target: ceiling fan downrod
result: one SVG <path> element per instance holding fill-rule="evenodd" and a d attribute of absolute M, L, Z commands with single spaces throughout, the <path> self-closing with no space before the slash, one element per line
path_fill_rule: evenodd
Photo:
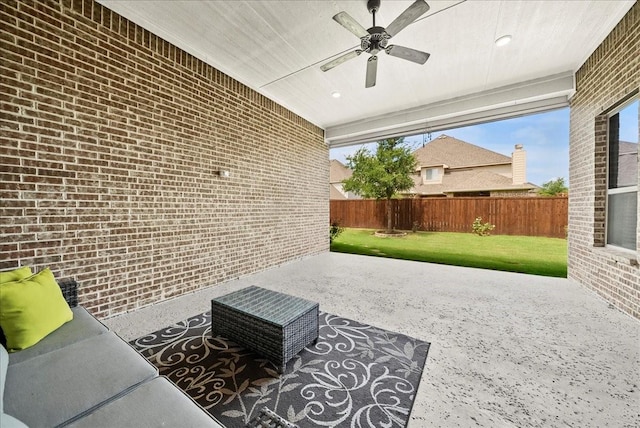
<path fill-rule="evenodd" d="M 387 42 L 385 35 L 385 29 L 382 27 L 378 27 L 375 20 L 376 14 L 380 7 L 381 0 L 368 0 L 367 7 L 373 18 L 373 25 L 366 31 L 371 35 L 366 40 L 361 40 L 361 49 L 368 52 L 372 55 L 376 55 L 381 50 L 385 49 Z"/>
<path fill-rule="evenodd" d="M 378 10 L 379 10 L 380 6 L 380 0 L 368 0 L 367 5 L 367 7 L 369 11 L 373 16 L 373 27 L 375 27 L 376 26 L 375 21 L 375 15 Z"/>

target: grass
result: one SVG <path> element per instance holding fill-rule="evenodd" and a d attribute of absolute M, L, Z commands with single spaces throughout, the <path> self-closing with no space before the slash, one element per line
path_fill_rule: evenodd
<path fill-rule="evenodd" d="M 374 230 L 362 229 L 347 229 L 331 243 L 331 251 L 436 263 L 557 277 L 567 277 L 567 243 L 566 239 L 539 237 L 499 235 L 481 237 L 472 233 L 426 232 L 408 233 L 405 237 L 382 238 L 373 236 Z"/>

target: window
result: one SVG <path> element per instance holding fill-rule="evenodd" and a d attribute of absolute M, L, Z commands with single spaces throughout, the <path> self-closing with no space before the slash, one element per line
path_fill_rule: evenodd
<path fill-rule="evenodd" d="M 606 244 L 635 251 L 637 247 L 638 185 L 638 143 L 639 129 L 638 125 L 639 107 L 639 100 L 635 98 L 610 115 L 608 121 L 608 177 L 607 200 L 607 231 Z"/>
<path fill-rule="evenodd" d="M 434 181 L 439 180 L 439 172 L 438 168 L 427 168 L 425 171 L 425 181 Z"/>

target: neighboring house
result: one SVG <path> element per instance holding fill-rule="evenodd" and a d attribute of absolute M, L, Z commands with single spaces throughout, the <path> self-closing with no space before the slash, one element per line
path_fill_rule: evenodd
<path fill-rule="evenodd" d="M 410 193 L 418 197 L 427 197 L 446 196 L 450 197 L 469 196 L 535 196 L 539 187 L 526 181 L 526 153 L 521 144 L 515 145 L 515 150 L 510 157 L 480 147 L 443 134 L 414 152 L 418 165 L 414 179 L 415 186 Z"/>
<path fill-rule="evenodd" d="M 352 192 L 348 192 L 344 191 L 342 181 L 351 177 L 353 171 L 337 160 L 330 160 L 330 200 L 349 199 L 360 199 L 360 197 Z"/>

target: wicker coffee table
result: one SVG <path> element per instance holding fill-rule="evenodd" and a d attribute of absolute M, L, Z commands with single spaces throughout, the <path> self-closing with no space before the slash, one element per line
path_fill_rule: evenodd
<path fill-rule="evenodd" d="M 212 336 L 220 335 L 236 342 L 266 357 L 275 364 L 280 374 L 284 371 L 287 362 L 301 351 L 304 347 L 317 340 L 319 332 L 318 322 L 319 304 L 308 300 L 255 286 L 251 286 L 211 300 L 211 328 Z"/>

